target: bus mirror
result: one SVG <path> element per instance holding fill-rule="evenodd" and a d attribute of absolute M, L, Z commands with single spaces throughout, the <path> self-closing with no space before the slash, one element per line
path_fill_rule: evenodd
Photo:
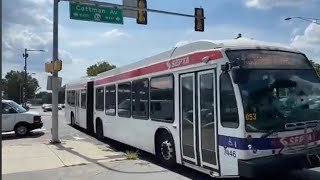
<path fill-rule="evenodd" d="M 221 64 L 221 68 L 222 72 L 228 72 L 230 67 L 229 63 L 227 63 L 222 65 Z"/>
<path fill-rule="evenodd" d="M 249 71 L 245 69 L 237 67 L 234 67 L 232 70 L 232 78 L 235 84 L 243 84 L 247 82 L 248 80 Z"/>

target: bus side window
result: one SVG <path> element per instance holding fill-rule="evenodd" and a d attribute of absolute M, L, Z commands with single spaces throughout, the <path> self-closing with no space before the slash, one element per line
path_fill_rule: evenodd
<path fill-rule="evenodd" d="M 103 111 L 104 107 L 104 88 L 102 87 L 100 87 L 96 89 L 96 98 L 95 96 L 96 100 L 96 110 L 99 111 Z"/>
<path fill-rule="evenodd" d="M 173 75 L 169 74 L 171 75 L 167 75 L 155 77 L 151 78 L 150 83 L 150 107 L 151 105 L 150 118 L 153 120 L 158 121 L 173 122 L 174 120 L 174 82 Z"/>
<path fill-rule="evenodd" d="M 234 90 L 233 88 L 231 79 L 228 73 L 222 73 L 220 76 L 220 109 L 221 119 L 221 123 L 223 127 L 233 128 L 237 128 L 239 125 L 239 121 L 237 105 Z"/>
<path fill-rule="evenodd" d="M 81 90 L 81 108 L 86 109 L 86 90 Z"/>

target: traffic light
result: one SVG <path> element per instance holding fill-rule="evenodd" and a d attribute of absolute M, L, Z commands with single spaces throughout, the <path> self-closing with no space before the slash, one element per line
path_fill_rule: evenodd
<path fill-rule="evenodd" d="M 138 10 L 137 12 L 137 16 L 136 21 L 137 19 L 137 24 L 142 24 L 146 25 L 147 23 L 147 11 L 144 11 L 144 9 L 147 9 L 147 1 L 145 0 L 137 0 L 137 6 Z"/>
<path fill-rule="evenodd" d="M 52 62 L 48 63 L 45 63 L 45 72 L 50 73 L 54 72 L 53 71 L 53 66 Z"/>
<path fill-rule="evenodd" d="M 45 63 L 45 72 L 50 73 L 57 72 L 62 70 L 62 61 L 60 60 L 55 60 L 57 61 L 52 61 L 49 63 Z"/>
<path fill-rule="evenodd" d="M 53 66 L 53 70 L 57 72 L 62 70 L 62 61 L 60 60 L 56 60 L 55 62 L 54 60 Z"/>
<path fill-rule="evenodd" d="M 204 30 L 204 9 L 202 8 L 195 8 L 195 31 L 199 31 L 203 32 Z"/>

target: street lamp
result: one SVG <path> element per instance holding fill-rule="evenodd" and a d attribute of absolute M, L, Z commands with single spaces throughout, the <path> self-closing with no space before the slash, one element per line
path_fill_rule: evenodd
<path fill-rule="evenodd" d="M 45 50 L 41 49 L 28 49 L 26 47 L 24 52 L 23 55 L 25 62 L 24 69 L 25 73 L 24 82 L 24 91 L 23 102 L 21 103 L 25 103 L 26 101 L 26 95 L 27 79 L 27 59 L 29 55 L 27 52 L 32 51 L 36 51 L 45 52 Z"/>
<path fill-rule="evenodd" d="M 320 19 L 316 18 L 302 17 L 288 17 L 283 20 L 299 19 L 313 23 L 320 25 Z"/>

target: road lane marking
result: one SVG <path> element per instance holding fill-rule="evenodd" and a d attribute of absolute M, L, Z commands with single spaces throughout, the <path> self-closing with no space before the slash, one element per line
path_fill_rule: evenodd
<path fill-rule="evenodd" d="M 81 140 L 86 139 L 81 137 L 75 136 L 73 136 L 73 138 L 77 140 Z"/>
<path fill-rule="evenodd" d="M 51 132 L 44 128 L 42 129 L 36 129 L 30 132 L 42 132 L 46 133 L 47 132 Z M 2 135 L 8 135 L 16 133 L 13 131 L 9 131 L 11 132 L 3 132 Z"/>

